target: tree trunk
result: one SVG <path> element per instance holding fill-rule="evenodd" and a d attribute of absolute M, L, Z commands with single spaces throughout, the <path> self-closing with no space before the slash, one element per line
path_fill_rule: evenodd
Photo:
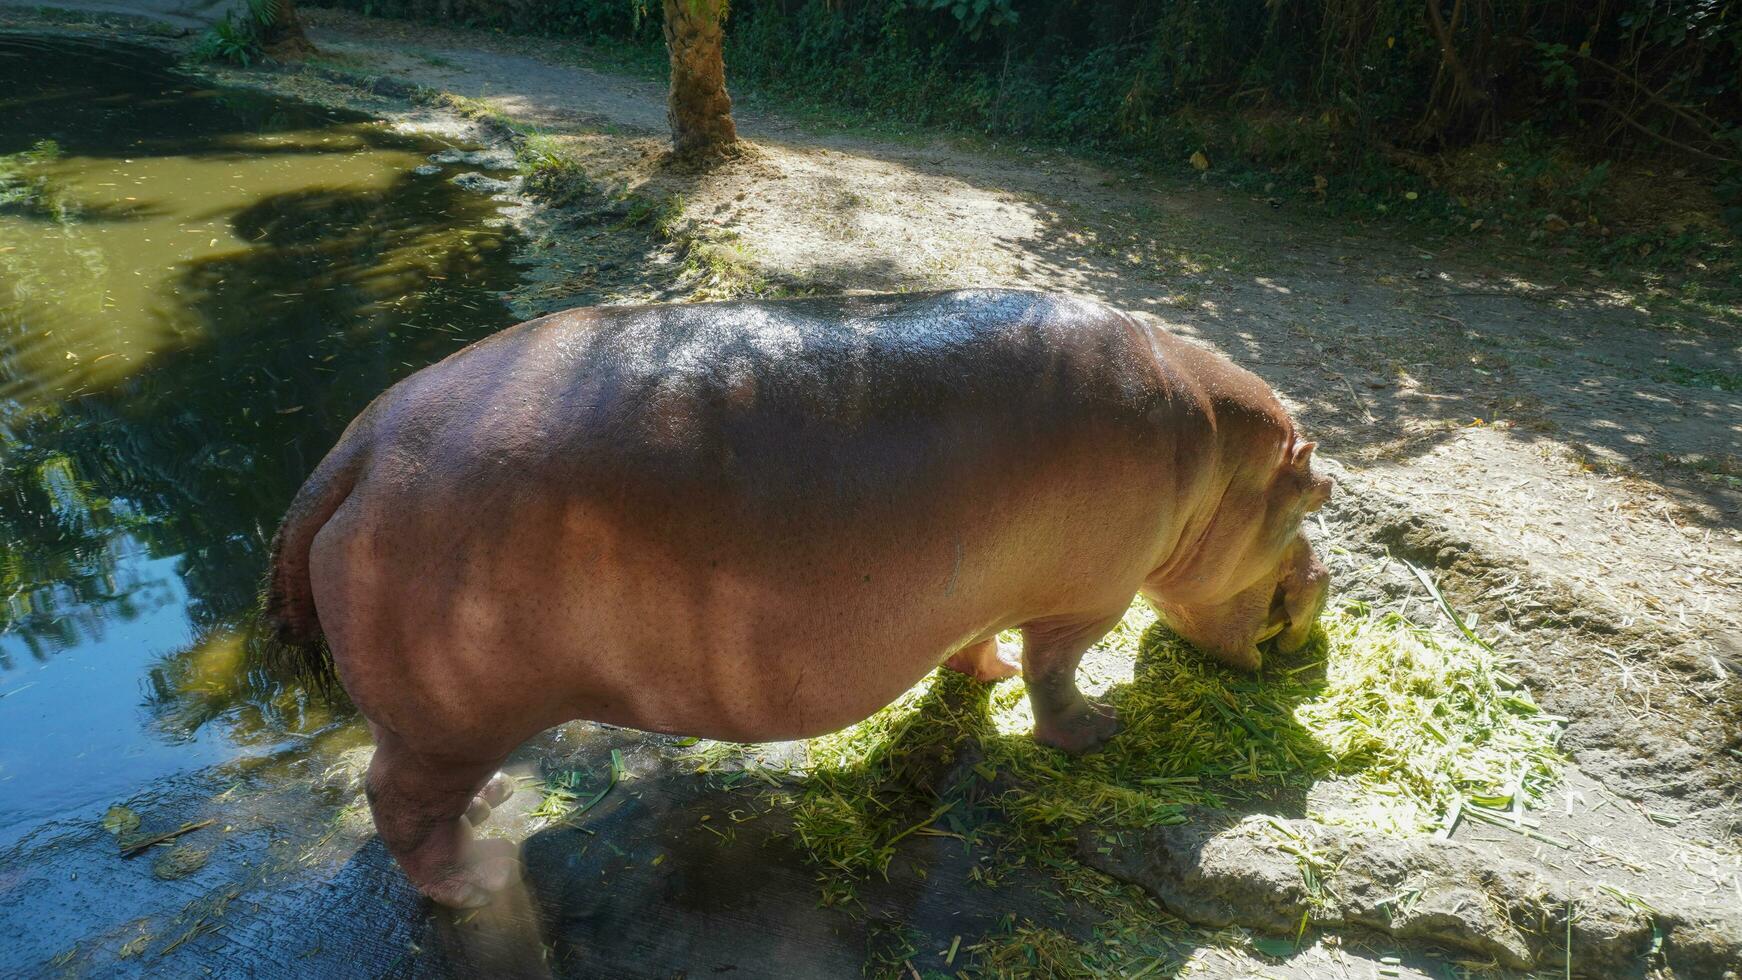
<path fill-rule="evenodd" d="M 725 88 L 723 56 L 723 24 L 727 0 L 664 0 L 664 33 L 669 53 L 671 70 L 668 115 L 675 152 L 681 156 L 717 154 L 729 150 L 736 141 L 735 125 L 731 115 L 731 100 Z"/>
<path fill-rule="evenodd" d="M 261 26 L 261 44 L 269 56 L 280 61 L 301 58 L 314 54 L 316 50 L 306 36 L 301 22 L 296 12 L 293 0 L 277 0 L 271 20 Z"/>

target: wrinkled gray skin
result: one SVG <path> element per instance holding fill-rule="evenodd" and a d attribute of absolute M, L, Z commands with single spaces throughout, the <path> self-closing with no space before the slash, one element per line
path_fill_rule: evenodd
<path fill-rule="evenodd" d="M 989 289 L 909 296 L 577 309 L 508 328 L 398 383 L 357 418 L 300 492 L 277 539 L 269 609 L 290 641 L 328 640 L 339 676 L 378 742 L 367 785 L 378 833 L 413 881 L 438 903 L 479 905 L 513 873 L 511 846 L 468 833 L 512 788 L 496 767 L 527 736 L 571 718 L 734 741 L 784 740 L 829 732 L 867 717 L 941 664 L 990 680 L 1015 671 L 997 657 L 995 633 L 1016 627 L 1039 741 L 1076 753 L 1115 733 L 1113 713 L 1082 698 L 1073 679 L 1079 659 L 1142 592 L 1182 636 L 1233 667 L 1257 669 L 1263 639 L 1298 648 L 1323 605 L 1327 575 L 1298 531 L 1301 519 L 1331 492 L 1271 391 L 1252 374 L 1116 310 L 1074 298 Z"/>

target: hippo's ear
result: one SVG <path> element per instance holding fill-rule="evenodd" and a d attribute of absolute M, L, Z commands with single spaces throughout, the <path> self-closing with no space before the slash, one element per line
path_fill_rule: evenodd
<path fill-rule="evenodd" d="M 1310 441 L 1297 441 L 1290 451 L 1285 471 L 1294 478 L 1295 485 L 1301 487 L 1302 501 L 1302 513 L 1309 513 L 1320 509 L 1328 500 L 1335 484 L 1330 478 L 1312 474 L 1311 459 L 1318 443 Z"/>

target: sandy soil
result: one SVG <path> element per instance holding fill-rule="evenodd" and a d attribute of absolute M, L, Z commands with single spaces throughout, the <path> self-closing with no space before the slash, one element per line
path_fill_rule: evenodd
<path fill-rule="evenodd" d="M 586 48 L 403 25 L 308 9 L 322 67 L 446 92 L 545 133 L 608 191 L 566 214 L 526 216 L 536 262 L 514 303 L 527 314 L 588 303 L 781 291 L 897 290 L 996 285 L 1071 290 L 1139 311 L 1263 375 L 1346 470 L 1323 527 L 1341 592 L 1430 621 L 1441 616 L 1402 561 L 1428 568 L 1477 630 L 1520 659 L 1520 672 L 1547 709 L 1568 718 L 1565 743 L 1577 765 L 1541 829 L 1568 847 L 1478 825 L 1457 834 L 1502 854 L 1543 864 L 1570 878 L 1617 883 L 1664 907 L 1732 911 L 1742 900 L 1742 391 L 1742 330 L 1731 315 L 1692 315 L 1669 299 L 1628 296 L 1554 262 L 1502 263 L 1477 243 L 1442 248 L 1220 190 L 1213 181 L 1136 176 L 1054 151 L 836 133 L 791 120 L 753 98 L 739 99 L 738 125 L 749 152 L 704 174 L 663 165 L 663 86 L 591 68 Z M 452 120 L 307 72 L 273 82 L 439 127 Z M 682 200 L 662 232 L 635 221 L 628 195 Z"/>

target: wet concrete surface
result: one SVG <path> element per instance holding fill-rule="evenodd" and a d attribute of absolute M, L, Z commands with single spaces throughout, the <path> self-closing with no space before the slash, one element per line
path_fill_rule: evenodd
<path fill-rule="evenodd" d="M 579 724 L 546 734 L 518 754 L 509 771 L 528 774 L 555 766 L 609 767 L 611 748 L 623 752 L 625 778 L 574 826 L 543 826 L 525 817 L 539 794 L 524 790 L 495 816 L 495 830 L 523 840 L 523 879 L 484 911 L 455 913 L 435 908 L 414 892 L 372 833 L 347 775 L 312 771 L 330 757 L 287 758 L 251 773 L 232 765 L 173 779 L 129 801 L 149 831 L 211 818 L 214 824 L 183 839 L 213 852 L 208 865 L 188 877 L 166 882 L 153 874 L 151 854 L 119 858 L 115 838 L 94 821 L 59 821 L 42 827 L 0 854 L 0 973 L 120 976 L 199 975 L 366 977 L 522 976 L 529 977 L 857 977 L 866 964 L 966 966 L 972 956 L 959 949 L 1007 926 L 1018 912 L 1076 930 L 1090 929 L 1096 916 L 1059 897 L 1054 879 L 1038 870 L 1021 872 L 992 889 L 976 883 L 970 872 L 987 855 L 948 836 L 918 836 L 903 844 L 885 880 L 874 875 L 859 884 L 856 900 L 832 909 L 820 906 L 819 873 L 794 846 L 789 818 L 766 795 L 784 792 L 776 786 L 722 788 L 717 780 L 691 772 L 682 751 L 633 733 Z M 959 946 L 954 965 L 943 962 L 953 942 Z"/>

